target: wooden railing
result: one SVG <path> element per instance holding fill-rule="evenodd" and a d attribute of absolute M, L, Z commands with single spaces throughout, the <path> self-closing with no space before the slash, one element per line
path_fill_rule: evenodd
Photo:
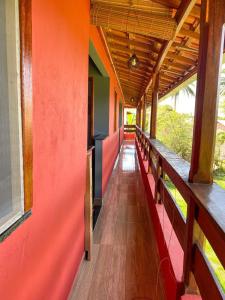
<path fill-rule="evenodd" d="M 124 125 L 124 132 L 129 133 L 135 133 L 136 131 L 136 125 Z"/>
<path fill-rule="evenodd" d="M 190 164 L 168 149 L 156 139 L 149 139 L 149 136 L 142 132 L 140 128 L 136 127 L 136 131 L 137 141 L 142 152 L 144 159 L 148 161 L 148 172 L 152 173 L 155 183 L 155 190 L 153 194 L 154 201 L 160 203 L 164 206 L 168 216 L 182 248 L 184 252 L 183 271 L 183 282 L 188 287 L 190 271 L 194 276 L 200 292 L 203 299 L 225 299 L 225 295 L 222 290 L 218 281 L 203 251 L 203 242 L 197 237 L 202 235 L 208 240 L 224 268 L 225 268 L 225 191 L 215 184 L 210 185 L 202 184 L 192 184 L 188 182 Z M 166 183 L 165 175 L 168 176 L 187 204 L 187 215 L 185 220 L 178 206 Z"/>

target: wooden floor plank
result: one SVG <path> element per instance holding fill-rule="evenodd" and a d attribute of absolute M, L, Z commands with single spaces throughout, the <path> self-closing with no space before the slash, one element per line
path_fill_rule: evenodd
<path fill-rule="evenodd" d="M 78 274 L 76 283 L 71 293 L 70 300 L 133 300 L 137 299 L 148 300 L 159 300 L 164 299 L 160 280 L 156 292 L 158 265 L 154 238 L 149 217 L 145 194 L 138 164 L 134 144 L 129 143 L 123 145 L 118 163 L 112 174 L 104 199 L 104 204 L 94 231 L 94 245 L 93 258 L 91 262 L 84 261 Z"/>

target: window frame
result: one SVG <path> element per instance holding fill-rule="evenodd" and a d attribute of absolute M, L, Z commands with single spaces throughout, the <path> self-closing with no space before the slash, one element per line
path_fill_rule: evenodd
<path fill-rule="evenodd" d="M 33 117 L 32 90 L 32 0 L 16 0 L 18 7 L 19 17 L 18 26 L 19 24 L 20 54 L 19 58 L 20 60 L 20 97 L 21 105 L 22 139 L 23 173 L 24 197 L 24 211 L 22 216 L 18 219 L 4 231 L 0 235 L 0 242 L 2 241 L 12 232 L 25 220 L 31 215 L 31 211 L 33 204 L 33 149 L 32 126 Z"/>
<path fill-rule="evenodd" d="M 117 115 L 118 107 L 118 96 L 116 91 L 114 91 L 114 132 L 116 132 L 118 128 L 117 123 L 118 115 L 117 117 L 118 113 Z"/>

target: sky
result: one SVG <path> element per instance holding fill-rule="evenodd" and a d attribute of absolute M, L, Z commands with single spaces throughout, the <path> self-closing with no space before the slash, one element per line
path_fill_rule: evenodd
<path fill-rule="evenodd" d="M 195 105 L 195 97 L 191 96 L 188 97 L 185 93 L 181 92 L 178 97 L 176 107 L 176 111 L 180 113 L 187 113 L 193 115 L 194 115 Z M 172 97 L 170 97 L 160 102 L 159 106 L 160 105 L 169 105 L 173 107 L 174 107 L 174 98 Z"/>
<path fill-rule="evenodd" d="M 188 96 L 184 91 L 183 93 L 182 89 L 177 100 L 176 107 L 176 111 L 180 113 L 185 113 L 189 114 L 194 115 L 195 105 L 195 97 L 193 96 Z M 163 99 L 160 103 L 159 105 L 169 105 L 173 107 L 174 109 L 174 97 L 169 95 L 168 97 Z M 196 79 L 197 78 L 193 77 L 193 81 L 192 79 L 189 83 L 193 82 L 193 88 L 196 88 Z M 225 117 L 221 112 L 219 109 L 219 116 L 221 117 Z M 222 66 L 223 71 L 225 68 L 225 62 Z M 220 97 L 219 101 L 223 100 L 224 98 L 223 99 Z"/>

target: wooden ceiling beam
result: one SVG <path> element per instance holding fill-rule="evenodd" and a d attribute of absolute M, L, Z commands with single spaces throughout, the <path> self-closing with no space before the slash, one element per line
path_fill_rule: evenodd
<path fill-rule="evenodd" d="M 125 72 L 118 71 L 119 77 L 124 78 L 128 80 L 132 80 L 138 82 L 142 82 L 146 80 L 146 77 L 136 77 L 129 74 L 123 73 Z"/>
<path fill-rule="evenodd" d="M 142 72 L 146 73 L 145 72 L 149 74 L 149 76 L 152 72 L 153 67 L 146 67 L 146 64 L 142 62 L 140 62 L 138 67 L 137 69 L 133 69 L 132 72 L 142 73 Z M 114 61 L 114 65 L 117 66 L 121 67 L 127 70 L 130 70 L 128 66 L 127 60 L 125 60 L 121 58 L 115 58 L 113 55 Z"/>
<path fill-rule="evenodd" d="M 144 67 L 145 66 L 141 67 L 139 65 L 138 69 L 129 69 L 127 65 L 127 64 L 124 63 L 124 64 L 121 62 L 116 62 L 114 63 L 116 68 L 126 70 L 124 71 L 129 71 L 130 73 L 137 74 L 142 74 L 140 75 L 144 74 L 149 75 L 151 74 L 151 71 L 149 69 Z"/>
<path fill-rule="evenodd" d="M 152 55 L 150 53 L 146 53 L 142 51 L 138 50 L 132 50 L 127 47 L 124 47 L 114 43 L 109 43 L 109 46 L 112 51 L 119 51 L 124 53 L 128 53 L 132 55 L 133 54 L 135 53 L 138 57 L 143 58 L 147 60 L 150 60 L 154 62 L 156 61 L 156 58 Z"/>
<path fill-rule="evenodd" d="M 184 56 L 183 56 L 170 52 L 170 50 L 167 54 L 167 58 L 171 59 L 175 59 L 173 60 L 181 62 L 187 65 L 192 65 L 196 63 L 196 60 L 191 59 Z"/>
<path fill-rule="evenodd" d="M 128 65 L 128 58 L 124 58 L 123 56 L 112 54 L 113 59 L 114 57 L 114 62 L 115 64 L 119 63 L 124 65 L 125 67 L 129 68 Z M 139 62 L 138 69 L 141 70 L 146 70 L 146 69 L 150 71 L 150 73 L 153 69 L 153 65 L 149 64 L 148 61 L 146 61 L 140 60 Z"/>
<path fill-rule="evenodd" d="M 161 69 L 163 73 L 167 73 L 172 74 L 176 76 L 182 76 L 183 75 L 183 71 L 181 71 L 181 72 L 176 69 L 175 69 L 171 67 L 170 68 L 170 69 L 163 68 Z"/>
<path fill-rule="evenodd" d="M 124 70 L 120 69 L 118 69 L 118 73 L 121 74 L 123 74 L 127 76 L 128 77 L 142 79 L 147 79 L 147 77 L 143 74 L 138 74 L 130 73 Z"/>
<path fill-rule="evenodd" d="M 190 30 L 189 30 L 182 28 L 179 33 L 179 35 L 187 36 L 194 39 L 199 40 L 200 36 L 200 34 L 194 31 Z"/>
<path fill-rule="evenodd" d="M 127 82 L 125 79 L 121 78 L 122 82 L 120 83 L 125 84 L 131 88 L 136 88 L 140 94 L 140 90 L 143 83 L 144 84 L 143 82 L 136 82 L 132 81 L 131 83 L 131 81 Z"/>
<path fill-rule="evenodd" d="M 160 77 L 160 82 L 163 83 L 170 85 L 171 84 L 175 81 L 173 79 L 171 82 L 171 80 L 164 78 L 161 76 Z"/>
<path fill-rule="evenodd" d="M 170 76 L 161 72 L 160 74 L 160 78 L 161 78 L 167 79 L 171 81 L 175 81 L 181 76 L 177 76 L 173 77 L 175 76 Z"/>
<path fill-rule="evenodd" d="M 127 77 L 119 76 L 121 81 L 121 82 L 126 83 L 130 86 L 136 85 L 137 87 L 141 87 L 139 86 L 143 83 L 142 82 L 141 80 L 137 82 L 137 81 L 132 80 L 132 83 Z"/>
<path fill-rule="evenodd" d="M 127 68 L 122 67 L 124 66 L 120 66 L 116 65 L 117 67 L 118 72 L 119 70 L 129 73 L 127 74 L 131 74 L 139 76 L 148 76 L 152 73 L 151 72 L 144 70 L 142 71 L 129 69 Z"/>
<path fill-rule="evenodd" d="M 193 53 L 197 56 L 198 56 L 198 52 L 199 52 L 198 48 L 195 48 L 189 47 L 185 45 L 182 46 L 182 44 L 174 42 L 172 45 L 172 48 L 174 48 L 184 51 Z"/>
<path fill-rule="evenodd" d="M 128 90 L 131 94 L 139 94 L 140 88 L 141 87 L 131 86 L 125 82 L 121 82 L 122 87 L 126 89 L 124 89 L 124 93 L 125 95 Z"/>
<path fill-rule="evenodd" d="M 153 42 L 149 40 L 149 43 L 143 42 L 139 40 L 133 39 L 132 40 L 124 37 L 116 36 L 116 35 L 111 33 L 107 33 L 107 38 L 108 42 L 117 43 L 119 42 L 124 43 L 130 46 L 139 47 L 145 51 L 150 52 L 150 51 L 158 55 L 159 54 L 159 50 L 154 47 L 154 43 Z"/>
<path fill-rule="evenodd" d="M 119 60 L 122 61 L 126 62 L 128 65 L 128 61 L 130 57 L 129 53 L 124 52 L 120 52 L 122 51 L 120 50 L 111 49 L 111 53 L 114 58 Z M 153 64 L 150 63 L 150 60 L 146 59 L 142 57 L 138 56 L 139 61 L 141 65 L 147 65 L 149 67 L 153 68 Z"/>
<path fill-rule="evenodd" d="M 200 17 L 201 7 L 196 5 L 195 5 L 192 10 L 190 14 L 192 16 L 196 18 L 200 19 Z"/>
<path fill-rule="evenodd" d="M 167 66 L 167 67 L 171 65 L 174 69 L 178 69 L 179 70 L 184 71 L 188 68 L 185 67 L 188 67 L 184 64 L 176 62 L 170 61 L 167 57 L 164 61 L 163 65 Z"/>

